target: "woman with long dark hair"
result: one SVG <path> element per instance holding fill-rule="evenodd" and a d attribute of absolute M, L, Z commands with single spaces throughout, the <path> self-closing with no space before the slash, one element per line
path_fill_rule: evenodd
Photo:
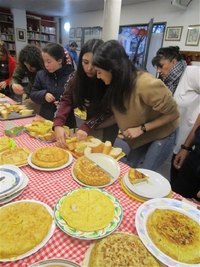
<path fill-rule="evenodd" d="M 94 130 L 98 128 L 102 128 L 102 135 L 100 138 L 103 141 L 110 140 L 113 144 L 118 132 L 118 127 L 116 124 L 109 106 L 104 105 L 104 96 L 106 92 L 106 85 L 102 81 L 97 79 L 96 75 L 96 71 L 94 67 L 91 62 L 93 55 L 99 48 L 103 43 L 103 41 L 99 39 L 91 39 L 86 42 L 80 51 L 79 60 L 76 72 L 70 75 L 70 77 L 66 84 L 65 92 L 58 106 L 57 112 L 55 113 L 54 124 L 54 128 L 57 140 L 62 147 L 66 146 L 66 132 L 63 127 L 70 111 L 77 107 L 81 110 L 85 110 L 87 114 L 86 120 L 79 128 L 77 132 L 77 136 L 78 140 L 82 140 L 86 138 L 88 134 L 95 135 L 98 131 Z M 99 137 L 99 135 L 95 136 Z"/>
<path fill-rule="evenodd" d="M 140 167 L 153 170 L 157 170 L 168 157 L 176 142 L 177 129 L 179 122 L 179 113 L 176 102 L 174 100 L 171 93 L 161 80 L 157 79 L 147 72 L 142 70 L 138 70 L 128 58 L 123 46 L 115 40 L 111 40 L 104 43 L 94 55 L 92 61 L 97 71 L 97 77 L 103 81 L 107 86 L 105 98 L 106 104 L 111 106 L 118 125 L 131 149 L 128 156 L 128 163 L 132 168 Z"/>

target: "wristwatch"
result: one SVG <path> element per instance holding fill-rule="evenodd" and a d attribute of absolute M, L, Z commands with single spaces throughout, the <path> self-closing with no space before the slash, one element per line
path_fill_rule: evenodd
<path fill-rule="evenodd" d="M 145 134 L 147 130 L 146 129 L 145 124 L 142 124 L 141 127 L 141 129 Z"/>

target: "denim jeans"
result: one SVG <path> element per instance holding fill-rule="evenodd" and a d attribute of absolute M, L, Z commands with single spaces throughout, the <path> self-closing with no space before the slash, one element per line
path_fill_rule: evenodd
<path fill-rule="evenodd" d="M 135 149 L 131 149 L 128 155 L 126 164 L 127 163 L 130 167 L 135 168 L 142 168 L 149 169 L 155 171 L 166 161 L 176 144 L 178 136 L 179 131 L 178 127 L 174 132 L 165 138 L 154 141 L 150 143 L 144 145 Z"/>

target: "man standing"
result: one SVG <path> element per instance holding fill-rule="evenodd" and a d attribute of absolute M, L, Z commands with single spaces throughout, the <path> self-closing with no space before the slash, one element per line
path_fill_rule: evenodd
<path fill-rule="evenodd" d="M 76 49 L 78 46 L 76 42 L 74 40 L 71 44 L 64 46 L 64 49 L 69 52 L 70 55 L 73 61 L 74 61 L 77 67 L 78 64 L 78 58 L 77 54 Z"/>

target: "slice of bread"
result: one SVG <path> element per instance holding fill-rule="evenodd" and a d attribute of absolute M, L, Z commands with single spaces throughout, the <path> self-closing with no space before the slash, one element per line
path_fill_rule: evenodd
<path fill-rule="evenodd" d="M 122 149 L 118 147 L 114 147 L 116 148 L 112 148 L 109 154 L 111 156 L 115 159 L 122 153 Z"/>
<path fill-rule="evenodd" d="M 106 141 L 104 145 L 104 147 L 102 151 L 103 154 L 107 154 L 108 155 L 112 149 L 112 145 L 110 141 Z"/>
<path fill-rule="evenodd" d="M 94 153 L 101 153 L 103 149 L 104 145 L 104 144 L 100 139 L 96 138 L 91 138 L 90 142 L 87 143 L 87 146 L 91 148 L 91 152 Z"/>
<path fill-rule="evenodd" d="M 148 181 L 148 179 L 149 177 L 143 173 L 133 168 L 131 168 L 130 170 L 129 168 L 128 174 L 128 178 L 132 185 L 133 184 L 139 183 L 144 181 Z"/>

